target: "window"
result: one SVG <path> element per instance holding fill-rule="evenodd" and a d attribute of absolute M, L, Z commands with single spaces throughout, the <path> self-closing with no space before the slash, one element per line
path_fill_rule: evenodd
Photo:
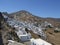
<path fill-rule="evenodd" d="M 33 45 L 37 45 L 34 43 L 33 41 Z"/>

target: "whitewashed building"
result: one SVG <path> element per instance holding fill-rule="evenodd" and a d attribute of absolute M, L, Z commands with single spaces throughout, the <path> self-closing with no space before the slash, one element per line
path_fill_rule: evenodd
<path fill-rule="evenodd" d="M 57 32 L 55 33 L 60 32 L 60 28 L 55 28 L 54 32 Z"/>
<path fill-rule="evenodd" d="M 46 21 L 40 25 L 42 26 L 40 27 L 44 28 L 49 27 L 49 28 L 53 28 L 54 26 L 50 23 Z"/>
<path fill-rule="evenodd" d="M 8 19 L 8 16 L 7 16 L 3 14 L 2 14 L 5 19 Z"/>
<path fill-rule="evenodd" d="M 20 40 L 23 41 L 29 41 L 31 38 L 31 34 L 27 33 L 29 34 L 23 35 L 19 35 Z"/>
<path fill-rule="evenodd" d="M 39 38 L 40 39 L 35 39 L 33 38 L 29 41 L 31 41 L 31 45 L 52 45 L 52 44 L 45 41 Z"/>
<path fill-rule="evenodd" d="M 22 42 L 27 41 L 31 39 L 31 34 L 26 32 L 25 30 L 26 29 L 21 27 L 20 30 L 14 31 L 18 34 L 17 35 Z"/>

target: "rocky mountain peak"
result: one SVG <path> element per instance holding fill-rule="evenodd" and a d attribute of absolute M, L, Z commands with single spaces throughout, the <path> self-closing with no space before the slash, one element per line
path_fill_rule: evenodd
<path fill-rule="evenodd" d="M 19 11 L 9 14 L 12 15 L 32 15 L 30 12 L 23 10 Z"/>

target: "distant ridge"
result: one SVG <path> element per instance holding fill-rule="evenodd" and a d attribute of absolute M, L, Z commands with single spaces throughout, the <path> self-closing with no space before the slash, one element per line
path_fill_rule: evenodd
<path fill-rule="evenodd" d="M 47 21 L 55 25 L 55 24 L 60 22 L 60 18 L 54 18 L 50 17 L 46 18 L 36 16 L 28 11 L 24 10 L 20 10 L 22 11 L 19 11 L 8 14 L 9 16 L 10 17 L 15 19 L 18 20 L 30 22 L 36 23 L 34 22 L 41 23 L 45 21 Z"/>

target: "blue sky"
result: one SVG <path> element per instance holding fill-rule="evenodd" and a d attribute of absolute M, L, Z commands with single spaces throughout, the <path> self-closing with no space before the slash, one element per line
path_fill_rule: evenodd
<path fill-rule="evenodd" d="M 44 17 L 49 17 L 60 18 L 60 0 L 0 0 L 0 11 L 2 12 L 6 12 L 10 13 L 22 10 L 26 10 L 37 16 Z"/>

